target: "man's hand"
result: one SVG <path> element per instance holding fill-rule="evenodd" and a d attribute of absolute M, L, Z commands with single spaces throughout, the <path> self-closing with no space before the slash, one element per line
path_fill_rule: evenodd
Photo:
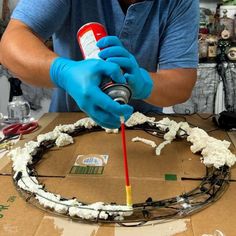
<path fill-rule="evenodd" d="M 97 46 L 103 50 L 99 53 L 99 57 L 100 57 L 108 62 L 112 62 L 118 64 L 124 72 L 124 76 L 128 84 L 131 88 L 132 92 L 132 98 L 137 99 L 145 99 L 149 97 L 151 93 L 153 87 L 153 83 L 152 79 L 149 74 L 144 68 L 140 68 L 134 56 L 125 49 L 122 44 L 120 40 L 115 36 L 108 36 L 101 39 L 97 42 Z"/>
<path fill-rule="evenodd" d="M 95 122 L 104 127 L 109 128 L 118 128 L 120 125 L 120 116 L 123 115 L 126 120 L 130 117 L 133 111 L 132 107 L 128 105 L 122 105 L 112 100 L 109 96 L 102 92 L 99 86 L 103 77 L 109 76 L 115 83 L 126 83 L 125 79 L 121 72 L 120 67 L 114 63 L 105 61 L 98 59 L 91 59 L 80 61 L 74 61 L 58 57 L 52 63 L 50 69 L 50 76 L 53 83 L 67 91 L 74 99 L 79 106 L 81 110 L 88 114 Z"/>

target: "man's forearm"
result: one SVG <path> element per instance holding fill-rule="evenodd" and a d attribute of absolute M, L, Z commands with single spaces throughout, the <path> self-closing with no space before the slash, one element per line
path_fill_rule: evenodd
<path fill-rule="evenodd" d="M 156 73 L 150 73 L 153 80 L 154 84 L 153 90 L 151 96 L 147 100 L 148 102 L 157 106 L 163 107 L 170 106 L 177 104 L 182 103 L 188 99 L 191 95 L 192 90 L 194 85 L 196 81 L 197 75 L 196 69 L 171 69 L 167 70 L 161 70 Z"/>
<path fill-rule="evenodd" d="M 2 38 L 0 46 L 1 54 L 0 62 L 5 66 L 14 74 L 19 78 L 23 80 L 28 83 L 38 86 L 47 87 L 52 87 L 53 85 L 50 79 L 49 74 L 50 65 L 53 59 L 58 56 L 54 52 L 50 51 L 38 37 L 26 26 L 22 23 L 16 20 L 11 20 Z"/>

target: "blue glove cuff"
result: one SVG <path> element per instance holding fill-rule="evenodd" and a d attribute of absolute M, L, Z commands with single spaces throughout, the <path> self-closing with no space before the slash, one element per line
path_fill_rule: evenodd
<path fill-rule="evenodd" d="M 54 84 L 59 87 L 64 88 L 65 88 L 65 82 L 63 78 L 64 77 L 60 75 L 60 73 L 63 69 L 64 70 L 68 63 L 69 62 L 71 62 L 71 60 L 59 57 L 58 57 L 54 59 L 51 64 L 49 74 L 50 72 L 50 78 L 53 83 Z"/>

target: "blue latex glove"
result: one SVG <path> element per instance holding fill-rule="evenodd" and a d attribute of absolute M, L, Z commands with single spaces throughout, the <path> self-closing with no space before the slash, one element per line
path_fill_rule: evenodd
<path fill-rule="evenodd" d="M 120 40 L 115 36 L 108 36 L 101 39 L 97 42 L 97 45 L 100 49 L 105 48 L 99 53 L 99 57 L 109 62 L 117 63 L 123 70 L 125 79 L 126 79 L 128 84 L 131 88 L 132 92 L 132 98 L 137 99 L 145 99 L 149 97 L 151 93 L 153 86 L 153 82 L 148 72 L 144 68 L 140 68 L 134 56 L 125 49 L 122 44 Z"/>
<path fill-rule="evenodd" d="M 54 84 L 63 89 L 72 96 L 82 111 L 86 113 L 98 124 L 107 128 L 116 128 L 120 127 L 120 116 L 123 115 L 126 121 L 130 117 L 133 111 L 132 107 L 128 105 L 121 105 L 117 102 L 114 101 L 99 88 L 102 78 L 109 76 L 114 81 L 118 83 L 126 83 L 125 79 L 122 74 L 119 66 L 113 63 L 104 61 L 100 59 L 91 59 L 80 61 L 75 61 L 58 57 L 52 63 L 50 69 L 50 77 Z"/>

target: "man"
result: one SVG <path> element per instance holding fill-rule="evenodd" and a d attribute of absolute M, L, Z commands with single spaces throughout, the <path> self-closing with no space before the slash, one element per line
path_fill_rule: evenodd
<path fill-rule="evenodd" d="M 89 115 L 100 125 L 111 128 L 118 127 L 120 123 L 119 119 L 120 115 L 124 115 L 126 119 L 130 116 L 134 109 L 144 112 L 155 111 L 161 111 L 161 107 L 168 106 L 183 102 L 188 99 L 196 80 L 198 20 L 198 0 L 148 0 L 144 1 L 126 0 L 45 0 L 21 0 L 13 13 L 12 18 L 2 39 L 1 46 L 1 62 L 20 78 L 26 82 L 40 86 L 56 87 L 52 99 L 50 111 L 76 111 L 80 109 Z M 98 47 L 105 48 L 99 55 L 103 60 L 95 59 L 83 60 L 76 38 L 77 30 L 87 22 L 98 22 L 105 26 L 109 36 L 98 41 Z M 132 89 L 133 98 L 129 105 L 121 105 L 111 99 L 98 88 L 104 76 L 108 76 L 118 83 L 128 83 Z M 47 49 L 43 42 L 47 39 L 53 34 L 54 46 L 54 52 Z M 120 68 L 124 71 L 122 75 Z"/>

